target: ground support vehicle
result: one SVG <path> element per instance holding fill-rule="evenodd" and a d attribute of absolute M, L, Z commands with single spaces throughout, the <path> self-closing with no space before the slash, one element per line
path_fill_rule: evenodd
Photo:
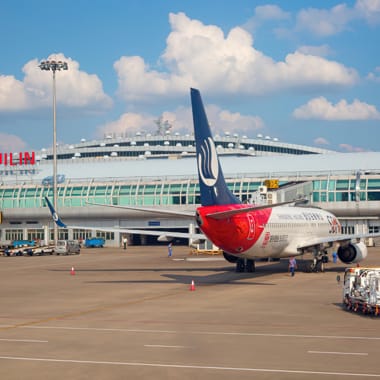
<path fill-rule="evenodd" d="M 30 251 L 32 251 L 32 255 L 36 256 L 51 255 L 54 253 L 54 246 L 38 246 L 40 247 L 35 247 L 35 248 Z"/>
<path fill-rule="evenodd" d="M 347 268 L 344 275 L 343 294 L 343 305 L 348 310 L 377 316 L 380 315 L 380 267 L 366 268 L 357 267 L 355 268 Z"/>
<path fill-rule="evenodd" d="M 56 256 L 57 255 L 80 254 L 80 245 L 78 241 L 72 240 L 58 240 L 55 249 Z"/>
<path fill-rule="evenodd" d="M 42 246 L 34 246 L 36 245 L 30 246 L 26 245 L 22 246 L 18 245 L 14 246 L 15 245 L 9 245 L 3 247 L 0 252 L 0 255 L 7 256 L 36 256 L 49 255 L 53 254 L 54 250 L 54 246 L 49 246 L 48 245 Z"/>
<path fill-rule="evenodd" d="M 36 246 L 36 242 L 33 240 L 14 240 L 13 242 L 12 240 L 12 245 L 14 248 L 25 247 L 32 247 Z"/>
<path fill-rule="evenodd" d="M 101 248 L 104 246 L 105 242 L 106 241 L 102 238 L 97 237 L 95 238 L 86 239 L 84 244 L 86 248 Z"/>

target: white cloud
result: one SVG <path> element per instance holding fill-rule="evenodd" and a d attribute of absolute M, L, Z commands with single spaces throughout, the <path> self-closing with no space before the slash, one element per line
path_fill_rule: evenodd
<path fill-rule="evenodd" d="M 108 134 L 123 135 L 134 134 L 134 133 L 143 131 L 148 132 L 152 132 L 154 129 L 154 117 L 150 115 L 139 114 L 130 112 L 122 114 L 117 120 L 108 123 L 98 128 L 98 135 L 101 136 Z"/>
<path fill-rule="evenodd" d="M 289 20 L 291 16 L 290 12 L 286 12 L 276 5 L 263 5 L 255 7 L 254 15 L 244 23 L 241 27 L 247 31 L 252 32 L 266 22 L 273 21 Z"/>
<path fill-rule="evenodd" d="M 223 110 L 216 106 L 212 105 L 207 108 L 208 120 L 212 126 L 214 133 L 218 133 L 221 134 L 226 131 L 232 132 L 240 134 L 246 134 L 248 135 L 260 129 L 264 128 L 264 122 L 260 117 L 256 116 L 251 116 L 243 115 L 238 112 L 233 113 L 227 110 Z"/>
<path fill-rule="evenodd" d="M 371 25 L 379 24 L 380 22 L 380 0 L 357 0 L 356 5 L 355 3 L 355 8 L 359 17 L 363 18 Z"/>
<path fill-rule="evenodd" d="M 345 143 L 339 144 L 339 146 L 342 150 L 349 152 L 364 152 L 367 151 L 363 148 L 359 147 L 355 147 L 349 144 L 343 144 Z"/>
<path fill-rule="evenodd" d="M 375 68 L 374 72 L 370 72 L 367 76 L 367 80 L 368 79 L 375 82 L 380 83 L 380 66 L 379 66 Z"/>
<path fill-rule="evenodd" d="M 0 150 L 3 152 L 19 152 L 24 150 L 27 145 L 20 137 L 10 134 L 0 132 Z"/>
<path fill-rule="evenodd" d="M 310 8 L 301 10 L 297 15 L 296 31 L 307 31 L 317 36 L 324 37 L 335 35 L 348 29 L 350 22 L 357 20 L 363 20 L 372 26 L 380 23 L 380 0 L 357 0 L 353 7 L 349 7 L 344 3 L 339 4 L 329 9 L 324 9 Z"/>
<path fill-rule="evenodd" d="M 51 106 L 52 100 L 52 73 L 40 70 L 38 60 L 34 59 L 25 64 L 23 68 L 24 76 L 23 80 L 21 81 L 12 76 L 0 76 L 0 111 L 20 111 L 40 107 Z M 63 54 L 55 54 L 48 57 L 49 60 L 57 60 L 67 61 L 69 70 L 56 72 L 57 103 L 64 105 L 68 107 L 81 108 L 94 111 L 109 108 L 112 103 L 111 98 L 104 93 L 102 87 L 102 83 L 96 75 L 91 75 L 79 70 L 79 63 L 70 58 L 66 58 Z"/>
<path fill-rule="evenodd" d="M 310 119 L 333 120 L 363 120 L 380 119 L 380 113 L 375 106 L 362 102 L 356 99 L 349 105 L 346 100 L 341 100 L 334 105 L 325 98 L 323 97 L 319 97 L 311 100 L 306 104 L 293 111 L 293 116 L 298 119 Z"/>
<path fill-rule="evenodd" d="M 334 35 L 346 29 L 348 24 L 355 16 L 354 10 L 347 7 L 346 4 L 339 4 L 330 9 L 322 9 L 310 8 L 301 10 L 297 15 L 297 23 L 296 30 L 306 30 L 316 35 L 324 37 L 327 36 Z"/>
<path fill-rule="evenodd" d="M 174 111 L 170 112 L 168 111 L 163 112 L 160 116 L 147 114 L 125 113 L 117 120 L 98 127 L 98 135 L 101 136 L 109 134 L 122 135 L 129 135 L 143 131 L 147 133 L 155 133 L 157 130 L 156 120 L 161 116 L 163 121 L 167 121 L 172 126 L 171 133 L 178 132 L 182 134 L 192 134 L 193 132 L 191 108 L 179 107 Z M 214 105 L 207 105 L 207 111 L 208 119 L 213 129 L 214 133 L 222 133 L 226 131 L 248 135 L 255 131 L 264 127 L 264 123 L 260 117 L 243 115 L 237 112 L 235 113 L 222 109 Z"/>
<path fill-rule="evenodd" d="M 330 145 L 330 142 L 326 139 L 322 137 L 319 137 L 315 139 L 314 142 L 317 145 Z"/>
<path fill-rule="evenodd" d="M 30 107 L 28 97 L 28 95 L 23 83 L 19 81 L 13 76 L 8 76 L 0 75 L 0 111 L 5 111 L 3 110 L 12 111 L 26 109 Z"/>
<path fill-rule="evenodd" d="M 200 21 L 191 19 L 181 12 L 169 16 L 172 30 L 167 39 L 167 45 L 164 53 L 161 57 L 161 62 L 166 72 L 161 72 L 151 69 L 141 57 L 122 57 L 114 65 L 119 81 L 119 96 L 128 101 L 157 99 L 160 95 L 176 97 L 185 93 L 189 87 L 197 87 L 210 92 L 216 92 L 248 94 L 252 95 L 269 93 L 285 88 L 310 88 L 310 86 L 326 87 L 349 86 L 355 83 L 358 79 L 356 71 L 341 64 L 321 57 L 304 54 L 298 51 L 287 55 L 284 61 L 276 62 L 253 47 L 253 39 L 251 34 L 239 27 L 234 28 L 225 36 L 219 27 L 211 25 L 204 25 Z"/>
<path fill-rule="evenodd" d="M 276 5 L 272 5 L 268 4 L 268 5 L 257 6 L 255 9 L 255 17 L 260 19 L 261 20 L 280 20 L 289 19 L 290 17 L 290 13 L 283 10 L 278 6 Z"/>
<path fill-rule="evenodd" d="M 323 57 L 327 57 L 333 53 L 331 49 L 328 45 L 324 44 L 325 45 L 315 46 L 305 45 L 297 48 L 297 51 L 303 54 L 307 55 L 311 55 Z"/>

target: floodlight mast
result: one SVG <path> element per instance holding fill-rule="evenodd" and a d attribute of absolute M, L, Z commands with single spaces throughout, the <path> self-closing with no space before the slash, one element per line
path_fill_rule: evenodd
<path fill-rule="evenodd" d="M 57 148 L 57 144 L 56 121 L 56 77 L 55 75 L 56 71 L 64 70 L 68 70 L 68 66 L 67 62 L 51 60 L 47 60 L 45 61 L 41 61 L 39 68 L 44 71 L 52 71 L 53 85 L 53 202 L 55 210 L 57 210 Z M 54 222 L 54 245 L 57 246 L 58 236 L 58 229 L 56 224 Z"/>

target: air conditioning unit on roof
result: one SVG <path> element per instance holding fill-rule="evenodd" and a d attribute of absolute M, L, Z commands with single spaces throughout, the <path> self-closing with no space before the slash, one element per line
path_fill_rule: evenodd
<path fill-rule="evenodd" d="M 259 193 L 262 194 L 266 194 L 267 192 L 267 187 L 265 186 L 260 186 L 259 189 Z"/>

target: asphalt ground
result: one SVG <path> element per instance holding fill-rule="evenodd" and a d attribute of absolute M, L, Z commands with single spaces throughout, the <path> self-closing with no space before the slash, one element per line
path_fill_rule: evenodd
<path fill-rule="evenodd" d="M 373 317 L 342 310 L 342 284 L 337 282 L 337 275 L 343 276 L 345 265 L 329 263 L 325 273 L 302 273 L 298 270 L 293 278 L 287 272 L 287 262 L 258 262 L 256 274 L 235 273 L 234 266 L 218 257 L 190 256 L 187 247 L 174 247 L 173 257 L 168 259 L 166 247 L 130 247 L 125 251 L 121 249 L 83 249 L 81 254 L 72 256 L 0 257 L 0 380 L 23 379 L 203 379 L 357 379 L 380 378 L 380 317 Z M 380 248 L 370 248 L 366 266 L 380 266 Z M 193 280 L 196 290 L 189 291 Z M 73 266 L 76 274 L 70 274 Z"/>

